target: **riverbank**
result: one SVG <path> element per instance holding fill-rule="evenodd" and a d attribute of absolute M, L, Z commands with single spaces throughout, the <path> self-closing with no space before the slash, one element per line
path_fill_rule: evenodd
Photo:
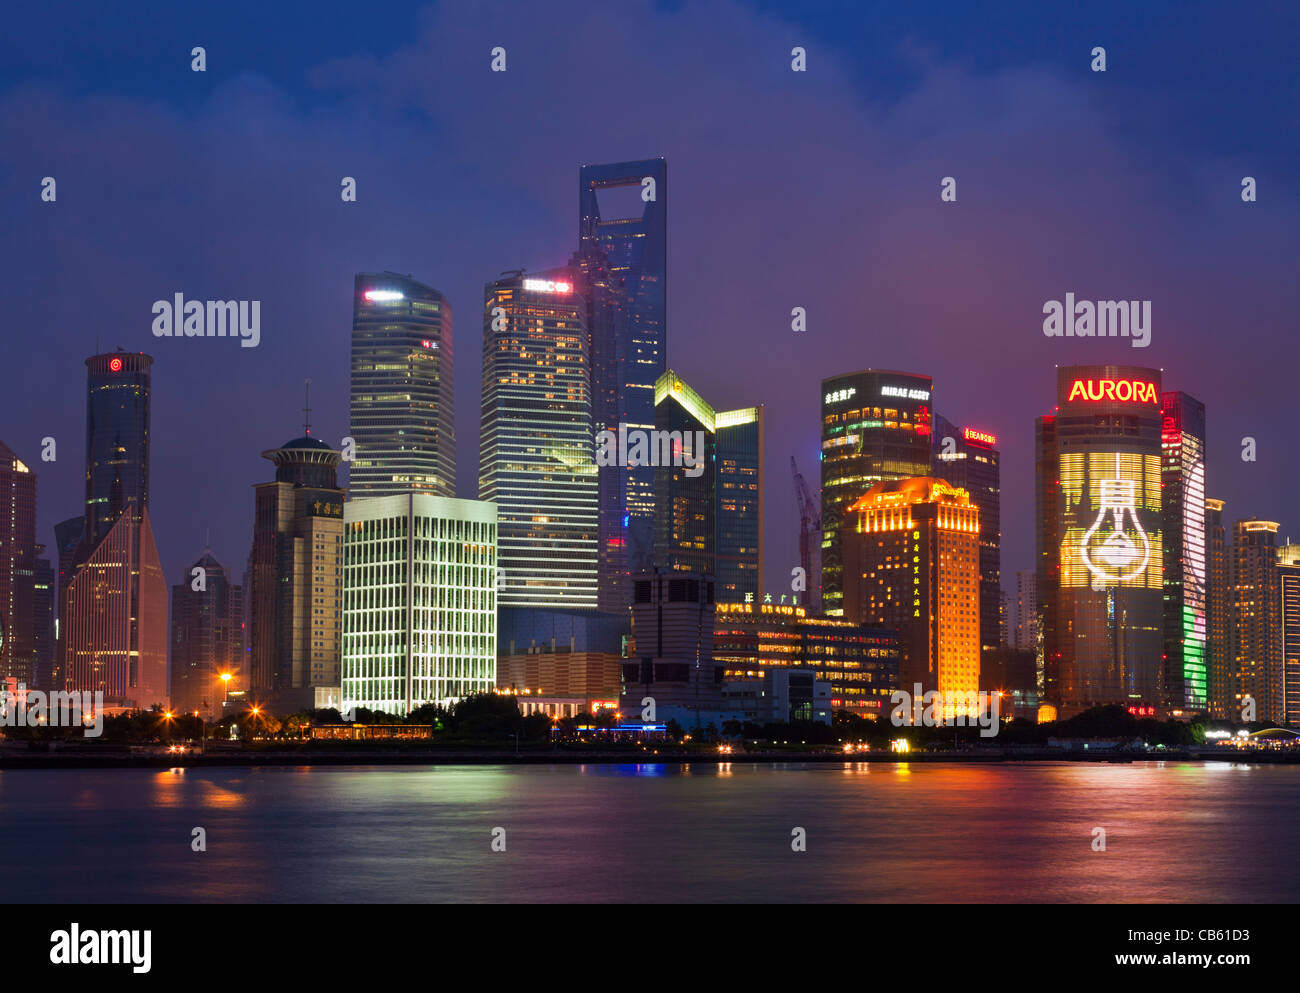
<path fill-rule="evenodd" d="M 1128 752 L 1050 748 L 919 752 L 899 753 L 888 751 L 843 752 L 753 751 L 729 753 L 683 750 L 554 750 L 514 752 L 489 749 L 358 747 L 335 748 L 315 746 L 288 748 L 244 748 L 212 747 L 179 755 L 108 748 L 40 751 L 0 748 L 0 769 L 121 768 L 159 769 L 278 766 L 443 765 L 720 764 L 785 763 L 975 763 L 1076 762 L 1121 764 L 1179 761 L 1204 761 L 1261 764 L 1300 764 L 1300 752 L 1267 750 L 1251 751 L 1208 748 Z"/>

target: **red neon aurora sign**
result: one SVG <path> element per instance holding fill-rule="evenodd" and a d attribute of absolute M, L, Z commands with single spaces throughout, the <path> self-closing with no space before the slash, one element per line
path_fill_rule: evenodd
<path fill-rule="evenodd" d="M 1159 396 L 1155 383 L 1141 380 L 1080 379 L 1074 381 L 1068 395 L 1067 402 L 1078 400 L 1099 401 L 1106 400 L 1124 402 L 1159 402 Z"/>

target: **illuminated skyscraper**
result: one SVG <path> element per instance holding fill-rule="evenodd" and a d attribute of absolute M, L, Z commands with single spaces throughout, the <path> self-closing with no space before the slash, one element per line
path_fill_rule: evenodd
<path fill-rule="evenodd" d="M 1164 686 L 1166 707 L 1185 714 L 1203 712 L 1208 710 L 1209 678 L 1206 654 L 1207 627 L 1206 616 L 1207 589 L 1205 499 L 1205 405 L 1183 392 L 1164 392 L 1162 396 L 1162 490 L 1164 553 Z"/>
<path fill-rule="evenodd" d="M 489 283 L 485 289 L 482 412 L 480 439 L 479 499 L 496 503 L 497 561 L 501 570 L 499 600 L 502 606 L 597 608 L 597 480 L 591 412 L 591 383 L 584 301 L 569 269 L 531 275 L 513 274 Z"/>
<path fill-rule="evenodd" d="M 715 417 L 716 471 L 716 594 L 719 603 L 757 601 L 763 576 L 764 480 L 763 470 L 764 406 L 717 412 Z"/>
<path fill-rule="evenodd" d="M 140 708 L 167 704 L 167 590 L 149 516 L 151 356 L 120 351 L 87 358 L 86 509 L 83 534 L 62 592 L 59 623 L 62 642 L 62 679 L 67 690 L 103 692 L 107 704 Z"/>
<path fill-rule="evenodd" d="M 487 502 L 411 494 L 347 501 L 343 551 L 343 652 L 341 708 L 345 712 L 359 706 L 402 716 L 425 703 L 449 704 L 471 694 L 490 692 L 496 685 L 496 508 Z"/>
<path fill-rule="evenodd" d="M 976 716 L 967 694 L 978 693 L 980 666 L 979 564 L 978 560 L 979 510 L 966 491 L 934 478 L 920 477 L 877 484 L 847 509 L 842 526 L 844 617 L 859 624 L 896 629 L 903 635 L 903 658 L 899 678 L 901 687 L 911 693 L 918 682 L 924 693 L 934 689 L 942 693 L 944 716 Z"/>
<path fill-rule="evenodd" d="M 220 719 L 226 684 L 219 678 L 224 672 L 232 675 L 233 688 L 245 688 L 242 585 L 231 583 L 228 571 L 208 550 L 188 568 L 182 582 L 172 587 L 170 699 L 173 710 L 182 713 L 199 713 L 207 721 Z"/>
<path fill-rule="evenodd" d="M 655 386 L 655 430 L 662 443 L 650 445 L 655 477 L 655 535 L 653 563 L 656 570 L 693 572 L 713 578 L 716 567 L 716 479 L 714 467 L 716 416 L 714 410 L 688 385 L 669 369 Z"/>
<path fill-rule="evenodd" d="M 1293 728 L 1300 725 L 1300 546 L 1289 542 L 1277 548 L 1279 591 L 1282 717 L 1279 722 Z"/>
<path fill-rule="evenodd" d="M 980 636 L 982 653 L 991 652 L 1002 646 L 1003 617 L 1001 581 L 1000 455 L 994 434 L 969 427 L 960 427 L 936 415 L 933 438 L 933 475 L 967 491 L 971 500 L 979 509 L 980 533 Z"/>
<path fill-rule="evenodd" d="M 355 277 L 351 364 L 350 428 L 356 453 L 349 465 L 348 491 L 355 496 L 374 496 L 411 492 L 455 497 L 455 449 L 452 333 L 452 311 L 443 294 L 408 277 L 392 273 L 364 274 Z"/>
<path fill-rule="evenodd" d="M 824 613 L 831 616 L 842 615 L 842 588 L 839 544 L 846 511 L 877 483 L 931 475 L 932 383 L 928 376 L 877 370 L 865 370 L 822 380 L 821 389 L 822 437 L 821 466 L 822 533 L 822 593 Z"/>
<path fill-rule="evenodd" d="M 655 473 L 655 521 L 654 568 L 664 570 L 690 571 L 717 578 L 716 597 L 719 603 L 756 602 L 761 584 L 763 499 L 761 486 L 763 423 L 761 407 L 717 411 L 671 369 L 655 383 L 655 427 L 658 439 L 648 447 Z"/>
<path fill-rule="evenodd" d="M 1248 518 L 1234 525 L 1232 553 L 1232 676 L 1233 692 L 1232 717 L 1236 720 L 1248 719 L 1247 698 L 1254 703 L 1254 720 L 1283 723 L 1284 713 L 1277 538 L 1279 524 L 1269 521 Z"/>
<path fill-rule="evenodd" d="M 37 483 L 35 473 L 7 446 L 0 442 L 0 676 L 16 679 L 29 687 L 35 685 L 35 631 L 36 501 Z"/>
<path fill-rule="evenodd" d="M 1058 413 L 1038 419 L 1039 597 L 1042 607 L 1046 699 L 1064 716 L 1101 704 L 1150 707 L 1162 706 L 1161 659 L 1163 644 L 1163 547 L 1160 373 L 1154 369 L 1110 365 L 1057 368 Z"/>
<path fill-rule="evenodd" d="M 309 434 L 261 454 L 275 465 L 275 481 L 255 485 L 255 523 L 244 594 L 248 601 L 248 669 L 244 686 L 262 697 L 271 693 L 280 709 L 316 706 L 315 688 L 340 686 L 340 644 L 341 552 L 345 493 L 336 480 L 342 453 Z"/>
<path fill-rule="evenodd" d="M 594 429 L 617 431 L 622 424 L 629 429 L 650 430 L 654 424 L 654 385 L 666 369 L 667 262 L 666 257 L 667 211 L 666 161 L 654 159 L 581 167 L 579 181 L 579 248 L 573 259 L 588 306 L 587 320 L 592 368 Z M 600 610 L 621 613 L 631 604 L 630 574 L 649 570 L 653 553 L 654 473 L 652 467 L 606 466 L 599 473 Z"/>
<path fill-rule="evenodd" d="M 1232 607 L 1229 551 L 1222 515 L 1224 500 L 1206 499 L 1206 551 L 1207 583 L 1206 606 L 1207 631 L 1206 654 L 1209 685 L 1208 704 L 1211 716 L 1218 719 L 1227 719 L 1233 711 L 1231 629 Z"/>
<path fill-rule="evenodd" d="M 34 627 L 33 631 L 34 677 L 35 687 L 44 691 L 61 688 L 63 684 L 55 682 L 58 672 L 55 656 L 55 599 L 57 588 L 54 568 L 50 560 L 40 556 L 45 546 L 37 544 L 36 548 L 38 557 L 35 561 L 34 590 Z"/>
<path fill-rule="evenodd" d="M 145 709 L 168 704 L 167 669 L 167 587 L 156 547 L 147 509 L 138 514 L 132 509 L 123 513 L 78 569 L 66 590 L 63 613 L 66 635 L 64 675 L 66 690 L 104 693 L 105 705 Z"/>

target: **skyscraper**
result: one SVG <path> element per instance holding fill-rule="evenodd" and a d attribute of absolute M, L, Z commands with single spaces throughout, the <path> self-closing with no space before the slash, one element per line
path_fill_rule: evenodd
<path fill-rule="evenodd" d="M 186 572 L 182 582 L 172 587 L 170 699 L 173 709 L 182 713 L 199 712 L 204 719 L 210 721 L 220 718 L 226 685 L 220 678 L 222 674 L 229 673 L 236 687 L 247 687 L 242 672 L 244 656 L 242 585 L 230 583 L 229 571 L 206 550 Z"/>
<path fill-rule="evenodd" d="M 86 358 L 88 386 L 86 452 L 85 531 L 80 557 L 84 561 L 116 523 L 128 505 L 133 505 L 137 514 L 149 507 L 151 374 L 152 356 L 119 351 Z"/>
<path fill-rule="evenodd" d="M 364 274 L 355 277 L 351 362 L 350 429 L 356 452 L 349 464 L 348 489 L 353 496 L 375 496 L 411 492 L 455 497 L 455 460 L 452 311 L 443 294 L 408 277 L 392 273 Z"/>
<path fill-rule="evenodd" d="M 1163 585 L 1160 370 L 1111 365 L 1057 367 L 1058 413 L 1038 419 L 1039 597 L 1043 606 L 1046 697 L 1064 717 L 1099 704 L 1162 707 Z"/>
<path fill-rule="evenodd" d="M 148 509 L 137 514 L 133 509 L 122 514 L 77 570 L 66 590 L 62 615 L 66 642 L 63 672 L 66 690 L 103 693 L 105 705 L 142 709 L 167 705 L 167 587 L 154 539 Z"/>
<path fill-rule="evenodd" d="M 717 412 L 715 416 L 716 472 L 715 490 L 716 508 L 715 514 L 717 599 L 719 603 L 757 601 L 762 587 L 763 568 L 764 490 L 763 457 L 764 431 L 764 406 Z"/>
<path fill-rule="evenodd" d="M 980 637 L 982 654 L 991 652 L 1001 646 L 1003 621 L 1001 575 L 1000 453 L 996 447 L 996 437 L 988 432 L 969 427 L 960 427 L 937 415 L 934 421 L 933 445 L 934 475 L 969 493 L 971 501 L 979 508 L 980 610 Z"/>
<path fill-rule="evenodd" d="M 573 260 L 587 301 L 593 388 L 593 421 L 595 430 L 652 429 L 654 384 L 666 370 L 667 267 L 666 250 L 667 218 L 666 161 L 654 159 L 581 167 L 579 178 L 579 246 Z M 630 573 L 649 570 L 653 552 L 654 474 L 651 466 L 606 466 L 599 473 L 600 610 L 623 612 L 631 602 Z"/>
<path fill-rule="evenodd" d="M 657 382 L 655 390 L 655 430 L 663 443 L 653 446 L 655 513 L 655 533 L 653 563 L 656 570 L 693 572 L 713 578 L 717 566 L 715 444 L 716 415 L 713 409 L 684 381 L 669 369 Z"/>
<path fill-rule="evenodd" d="M 1030 571 L 1018 571 L 1016 575 L 1017 583 L 1017 592 L 1014 630 L 1012 638 L 1012 646 L 1017 650 L 1037 653 L 1038 645 L 1038 608 L 1037 573 Z"/>
<path fill-rule="evenodd" d="M 120 350 L 87 358 L 87 412 L 85 509 L 83 537 L 72 559 L 72 574 L 65 576 L 59 614 L 63 679 L 66 689 L 105 693 L 105 703 L 136 708 L 167 704 L 167 588 L 153 534 L 149 512 L 151 374 L 152 356 Z"/>
<path fill-rule="evenodd" d="M 1188 713 L 1208 711 L 1209 676 L 1206 658 L 1206 598 L 1205 405 L 1184 392 L 1176 391 L 1162 393 L 1162 489 L 1164 552 L 1164 678 L 1165 704 L 1171 711 Z"/>
<path fill-rule="evenodd" d="M 843 604 L 845 618 L 864 625 L 893 628 L 903 636 L 903 656 L 899 677 L 901 687 L 911 694 L 918 682 L 925 693 L 935 689 L 942 694 L 944 716 L 977 716 L 966 694 L 978 693 L 981 661 L 978 558 L 979 510 L 965 490 L 928 476 L 877 484 L 846 510 L 842 526 Z"/>
<path fill-rule="evenodd" d="M 308 434 L 261 454 L 275 465 L 275 481 L 255 485 L 255 523 L 244 594 L 248 601 L 248 657 L 247 688 L 261 694 L 274 694 L 280 709 L 316 706 L 315 688 L 340 686 L 341 589 L 341 552 L 345 495 L 336 478 L 342 453 Z"/>
<path fill-rule="evenodd" d="M 36 547 L 36 474 L 9 448 L 0 442 L 0 677 L 13 678 L 29 686 L 34 686 L 35 666 L 34 594 Z"/>
<path fill-rule="evenodd" d="M 1206 652 L 1209 686 L 1208 701 L 1210 716 L 1219 719 L 1227 719 L 1233 713 L 1231 624 L 1232 616 L 1232 600 L 1230 586 L 1230 557 L 1222 515 L 1224 500 L 1206 499 L 1206 559 L 1207 575 L 1206 611 L 1207 634 Z"/>
<path fill-rule="evenodd" d="M 1254 720 L 1282 723 L 1284 716 L 1278 564 L 1276 537 L 1279 527 L 1278 523 L 1247 518 L 1234 525 L 1232 553 L 1232 672 L 1233 692 L 1232 717 L 1236 720 L 1250 719 L 1246 700 L 1254 701 Z"/>
<path fill-rule="evenodd" d="M 1280 625 L 1281 708 L 1282 716 L 1279 722 L 1293 728 L 1300 725 L 1300 546 L 1289 542 L 1278 548 L 1278 570 Z"/>
<path fill-rule="evenodd" d="M 591 415 L 591 384 L 585 304 L 567 268 L 534 275 L 512 274 L 488 284 L 485 291 L 482 414 L 480 438 L 479 499 L 496 503 L 497 562 L 501 570 L 500 605 L 597 608 L 597 473 Z"/>
<path fill-rule="evenodd" d="M 342 710 L 346 712 L 358 706 L 402 716 L 425 703 L 448 704 L 471 694 L 490 692 L 496 685 L 496 508 L 489 503 L 416 494 L 350 500 L 344 505 Z"/>
<path fill-rule="evenodd" d="M 34 622 L 33 633 L 34 677 L 33 681 L 36 688 L 46 691 L 62 688 L 62 682 L 56 682 L 58 674 L 55 652 L 55 597 L 58 593 L 54 569 L 49 559 L 40 556 L 45 546 L 37 544 L 36 548 L 38 557 L 35 561 L 34 586 Z"/>
<path fill-rule="evenodd" d="M 718 603 L 757 602 L 761 584 L 763 505 L 763 407 L 717 411 L 670 368 L 655 384 L 655 429 L 658 440 L 648 447 L 655 474 L 655 535 L 653 561 L 655 569 L 695 572 L 716 578 L 715 592 Z"/>
<path fill-rule="evenodd" d="M 833 616 L 843 614 L 842 570 L 839 546 L 846 510 L 877 483 L 931 475 L 932 382 L 929 376 L 878 370 L 865 370 L 824 379 L 821 385 L 822 439 L 821 488 L 822 510 L 822 595 L 825 614 Z"/>

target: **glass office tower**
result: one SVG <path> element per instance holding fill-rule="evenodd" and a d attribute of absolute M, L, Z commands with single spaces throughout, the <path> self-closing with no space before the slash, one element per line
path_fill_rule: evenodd
<path fill-rule="evenodd" d="M 651 429 L 654 425 L 654 384 L 666 370 L 666 236 L 667 188 L 665 159 L 652 159 L 581 167 L 579 179 L 579 246 L 572 262 L 580 277 L 587 304 L 593 391 L 594 430 Z M 654 477 L 652 467 L 608 466 L 599 471 L 600 608 L 604 611 L 623 612 L 631 603 L 629 575 L 649 569 L 653 552 Z"/>
<path fill-rule="evenodd" d="M 85 530 L 80 559 L 84 561 L 117 522 L 128 504 L 133 504 L 137 515 L 149 506 L 151 372 L 153 358 L 143 353 L 129 353 L 120 350 L 87 358 L 87 397 Z"/>
<path fill-rule="evenodd" d="M 497 505 L 498 562 L 501 570 L 499 603 L 504 606 L 596 608 L 597 600 L 597 482 L 592 423 L 586 305 L 570 269 L 559 269 L 537 274 L 512 274 L 488 284 L 485 291 L 483 374 L 480 444 L 479 498 Z"/>
<path fill-rule="evenodd" d="M 1167 705 L 1172 712 L 1205 712 L 1208 707 L 1209 681 L 1207 654 L 1207 597 L 1205 463 L 1206 418 L 1204 404 L 1180 390 L 1161 394 L 1162 415 L 1165 638 L 1164 643 L 1164 686 Z"/>
<path fill-rule="evenodd" d="M 927 376 L 871 369 L 824 379 L 821 388 L 822 437 L 821 468 L 822 533 L 822 607 L 827 615 L 836 616 L 843 614 L 842 564 L 839 545 L 846 509 L 877 483 L 931 475 L 932 379 Z"/>
<path fill-rule="evenodd" d="M 416 492 L 455 497 L 455 454 L 452 331 L 452 310 L 442 293 L 405 276 L 385 273 L 355 276 L 350 387 L 350 429 L 356 453 L 349 465 L 349 492 L 357 497 Z"/>
<path fill-rule="evenodd" d="M 982 654 L 991 652 L 1003 644 L 1003 626 L 1005 621 L 1002 599 L 1000 564 L 1001 529 L 1000 524 L 1000 455 L 994 434 L 971 427 L 960 427 L 936 415 L 933 439 L 934 475 L 968 492 L 971 500 L 979 509 L 979 558 L 980 638 Z"/>
<path fill-rule="evenodd" d="M 1064 717 L 1103 703 L 1152 708 L 1162 706 L 1161 672 L 1164 631 L 1163 610 L 1162 426 L 1159 369 L 1109 365 L 1057 368 L 1058 413 L 1038 419 L 1038 451 L 1040 568 L 1038 585 L 1045 651 L 1044 670 L 1047 698 Z"/>
<path fill-rule="evenodd" d="M 764 492 L 763 466 L 764 407 L 760 406 L 717 412 L 715 416 L 715 462 L 716 598 L 719 603 L 756 602 L 762 585 L 763 562 Z"/>

